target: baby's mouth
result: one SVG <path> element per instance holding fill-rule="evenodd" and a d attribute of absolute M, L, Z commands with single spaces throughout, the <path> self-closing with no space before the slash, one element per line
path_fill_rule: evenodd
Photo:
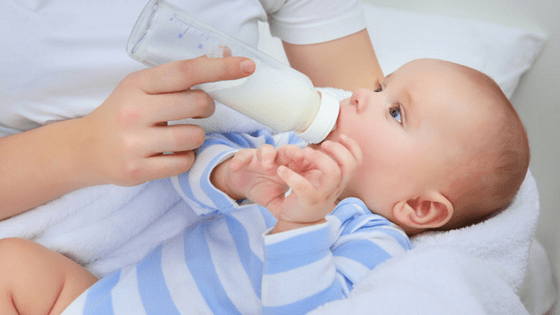
<path fill-rule="evenodd" d="M 341 113 L 339 110 L 339 114 L 331 132 L 327 135 L 326 139 L 332 140 L 333 141 L 337 141 L 332 138 L 335 138 L 335 133 L 336 135 L 338 128 L 339 130 L 340 118 Z"/>
<path fill-rule="evenodd" d="M 339 127 L 340 115 L 340 111 L 336 121 L 330 133 L 320 142 L 316 144 L 309 144 L 310 147 L 314 148 L 318 148 L 323 142 L 327 140 L 334 141 L 336 142 L 338 137 L 336 134 Z"/>
<path fill-rule="evenodd" d="M 311 145 L 314 147 L 315 146 L 320 146 L 324 141 L 328 140 L 332 141 L 336 141 L 335 138 L 336 138 L 335 134 L 337 129 L 338 129 L 338 119 L 337 121 L 334 125 L 333 128 L 329 134 L 320 142 L 315 145 Z"/>
<path fill-rule="evenodd" d="M 337 123 L 335 123 L 331 132 L 327 135 L 326 139 L 328 139 L 332 138 L 333 134 L 335 133 L 338 128 L 338 118 L 336 122 Z"/>

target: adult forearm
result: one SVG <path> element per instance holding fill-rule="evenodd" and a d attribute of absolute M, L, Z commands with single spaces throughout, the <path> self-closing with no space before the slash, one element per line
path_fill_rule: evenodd
<path fill-rule="evenodd" d="M 83 159 L 78 155 L 83 154 L 79 148 L 84 146 L 87 140 L 80 131 L 77 119 L 60 122 L 11 136 L 0 138 L 0 203 L 0 219 L 4 219 L 23 212 L 54 199 L 72 190 L 89 185 L 95 184 L 94 179 L 89 174 L 91 167 L 87 166 L 88 161 Z"/>
<path fill-rule="evenodd" d="M 290 63 L 293 67 L 309 76 L 313 83 L 317 87 L 333 87 L 353 91 L 359 88 L 367 88 L 375 90 L 383 79 L 383 74 L 367 31 L 366 29 L 354 34 L 338 39 L 322 43 L 306 45 L 295 45 L 284 42 L 284 47 Z"/>

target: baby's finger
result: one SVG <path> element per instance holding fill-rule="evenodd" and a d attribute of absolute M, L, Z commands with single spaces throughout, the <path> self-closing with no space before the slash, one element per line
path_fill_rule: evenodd
<path fill-rule="evenodd" d="M 352 138 L 347 136 L 343 134 L 341 134 L 338 139 L 341 144 L 343 145 L 351 152 L 355 159 L 358 163 L 360 166 L 363 162 L 363 156 L 361 148 L 357 141 Z"/>
<path fill-rule="evenodd" d="M 244 149 L 246 150 L 241 150 L 235 153 L 235 154 L 230 162 L 230 169 L 233 171 L 238 171 L 242 168 L 250 163 L 254 154 L 254 150 L 250 149 Z"/>
<path fill-rule="evenodd" d="M 292 192 L 301 197 L 304 196 L 308 196 L 317 190 L 309 181 L 299 174 L 285 166 L 282 165 L 278 167 L 277 172 L 278 176 L 291 188 Z"/>
<path fill-rule="evenodd" d="M 260 162 L 260 166 L 265 170 L 270 170 L 274 167 L 274 163 L 276 158 L 277 153 L 276 148 L 271 145 L 267 144 L 266 144 L 262 146 L 257 150 L 257 156 Z"/>
<path fill-rule="evenodd" d="M 275 162 L 279 165 L 288 165 L 289 163 L 294 162 L 300 161 L 303 159 L 303 155 L 302 150 L 301 148 L 295 145 L 284 145 L 278 149 L 278 151 Z"/>
<path fill-rule="evenodd" d="M 342 171 L 342 182 L 345 184 L 354 173 L 360 164 L 360 163 L 354 155 L 343 143 L 329 141 L 325 141 L 321 146 L 321 150 L 330 155 L 332 158 L 338 165 Z M 357 155 L 359 153 L 358 159 L 361 159 L 361 152 L 358 147 Z"/>
<path fill-rule="evenodd" d="M 323 175 L 324 180 L 323 184 L 327 184 L 323 187 L 326 189 L 330 189 L 334 186 L 338 185 L 340 181 L 342 171 L 339 165 L 326 153 L 319 150 L 315 150 L 308 147 L 303 150 L 304 156 L 306 161 L 310 161 Z"/>

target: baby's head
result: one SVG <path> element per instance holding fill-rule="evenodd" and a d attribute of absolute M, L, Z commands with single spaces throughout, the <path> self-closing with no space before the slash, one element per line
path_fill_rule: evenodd
<path fill-rule="evenodd" d="M 408 63 L 386 77 L 378 91 L 357 90 L 351 98 L 341 101 L 341 109 L 336 131 L 328 137 L 333 140 L 342 133 L 354 138 L 361 146 L 365 160 L 353 179 L 349 182 L 341 197 L 357 197 L 363 200 L 372 212 L 385 216 L 402 227 L 411 235 L 430 229 L 451 229 L 465 226 L 481 221 L 507 206 L 518 190 L 526 174 L 529 161 L 529 150 L 526 132 L 514 108 L 494 81 L 478 71 L 456 64 L 439 60 L 422 59 Z"/>

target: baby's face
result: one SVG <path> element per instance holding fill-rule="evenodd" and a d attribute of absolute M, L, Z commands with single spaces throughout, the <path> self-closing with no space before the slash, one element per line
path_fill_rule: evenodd
<path fill-rule="evenodd" d="M 475 135 L 483 132 L 480 125 L 488 114 L 478 106 L 475 87 L 460 74 L 451 69 L 431 61 L 419 60 L 407 64 L 388 76 L 384 81 L 381 88 L 374 92 L 366 89 L 357 90 L 351 98 L 341 101 L 341 108 L 336 130 L 328 137 L 334 141 L 342 133 L 354 138 L 360 145 L 364 156 L 364 162 L 353 179 L 348 184 L 340 198 L 357 197 L 363 200 L 373 212 L 383 215 L 391 219 L 392 208 L 397 202 L 416 198 L 428 189 L 436 189 L 442 184 L 440 179 L 450 170 L 453 160 L 463 155 L 465 147 L 477 141 Z"/>

